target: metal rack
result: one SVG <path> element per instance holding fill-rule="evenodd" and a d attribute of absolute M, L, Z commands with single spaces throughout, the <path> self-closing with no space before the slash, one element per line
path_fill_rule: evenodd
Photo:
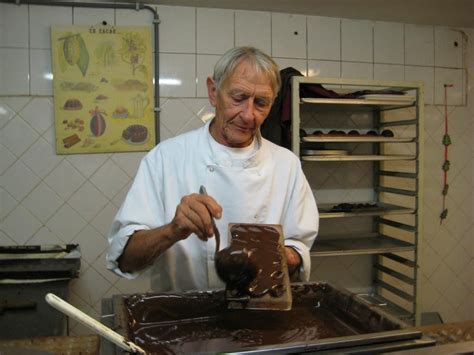
<path fill-rule="evenodd" d="M 312 257 L 338 257 L 364 255 L 372 258 L 370 271 L 373 284 L 368 292 L 374 299 L 381 300 L 386 310 L 407 322 L 416 325 L 420 323 L 418 268 L 420 261 L 420 250 L 422 230 L 422 179 L 423 139 L 423 88 L 420 82 L 333 79 L 295 76 L 292 80 L 292 151 L 301 158 L 303 164 L 317 164 L 319 170 L 330 164 L 341 164 L 365 162 L 370 166 L 372 201 L 369 209 L 358 208 L 342 211 L 320 204 L 321 232 L 311 252 Z M 319 114 L 328 121 L 340 113 L 362 113 L 371 117 L 371 129 L 379 130 L 390 129 L 396 131 L 393 137 L 346 134 L 347 135 L 325 134 L 301 135 L 302 122 L 301 113 L 302 109 Z M 387 89 L 401 91 L 404 96 L 380 97 L 371 101 L 365 98 L 309 98 L 300 96 L 302 85 L 320 84 L 335 91 L 348 92 L 364 89 L 376 90 Z M 337 231 L 324 229 L 324 222 L 338 218 L 346 219 L 349 225 L 355 219 L 368 219 L 367 230 L 356 233 L 341 233 Z M 346 149 L 350 153 L 324 155 L 324 149 L 313 155 L 306 153 L 300 156 L 301 145 L 310 143 L 326 145 L 333 149 Z M 350 146 L 367 146 L 362 154 L 356 149 L 352 152 Z M 318 191 L 318 187 L 309 179 L 312 189 Z M 353 122 L 358 119 L 350 117 Z"/>

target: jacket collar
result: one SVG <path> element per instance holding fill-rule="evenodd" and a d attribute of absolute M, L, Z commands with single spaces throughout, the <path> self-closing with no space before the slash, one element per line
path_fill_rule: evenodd
<path fill-rule="evenodd" d="M 235 167 L 250 168 L 258 166 L 266 157 L 266 146 L 259 130 L 255 137 L 257 145 L 257 150 L 246 159 L 239 160 L 237 161 L 232 159 L 226 149 L 212 137 L 210 130 L 210 126 L 213 120 L 213 119 L 207 122 L 203 128 L 202 137 L 205 141 L 203 147 L 206 147 L 210 153 L 210 157 L 213 164 L 223 167 Z"/>

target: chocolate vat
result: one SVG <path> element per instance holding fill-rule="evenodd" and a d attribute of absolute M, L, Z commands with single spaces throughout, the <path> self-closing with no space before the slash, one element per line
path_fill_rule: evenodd
<path fill-rule="evenodd" d="M 115 315 L 115 326 L 118 331 L 151 353 L 213 353 L 217 352 L 266 353 L 312 352 L 321 350 L 338 349 L 345 351 L 355 347 L 373 350 L 375 345 L 379 349 L 402 349 L 432 345 L 432 342 L 421 339 L 422 333 L 418 331 L 406 330 L 404 323 L 379 309 L 366 304 L 356 295 L 327 283 L 292 284 L 293 306 L 292 311 L 263 311 L 227 309 L 223 290 L 178 293 L 145 294 L 126 296 L 113 296 L 113 311 Z"/>

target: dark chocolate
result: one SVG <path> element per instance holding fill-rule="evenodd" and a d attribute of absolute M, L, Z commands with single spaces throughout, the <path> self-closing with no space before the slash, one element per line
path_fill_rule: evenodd
<path fill-rule="evenodd" d="M 382 136 L 387 137 L 394 137 L 394 133 L 390 130 L 386 129 L 387 130 L 383 130 L 381 134 Z"/>
<path fill-rule="evenodd" d="M 242 297 L 242 296 L 261 297 L 266 294 L 276 297 L 281 296 L 286 290 L 282 269 L 283 265 L 282 260 L 282 247 L 279 243 L 280 234 L 277 229 L 271 226 L 248 224 L 236 224 L 231 227 L 231 245 L 217 253 L 216 260 L 216 270 L 218 275 L 226 284 L 228 290 L 235 296 Z"/>
<path fill-rule="evenodd" d="M 231 351 L 247 347 L 312 341 L 326 338 L 357 334 L 352 327 L 320 305 L 325 294 L 324 285 L 313 285 L 293 288 L 293 308 L 289 311 L 234 310 L 226 308 L 225 291 L 200 291 L 177 294 L 136 295 L 125 299 L 125 310 L 128 317 L 128 338 L 151 354 L 160 354 Z M 327 298 L 333 302 L 334 297 Z"/>

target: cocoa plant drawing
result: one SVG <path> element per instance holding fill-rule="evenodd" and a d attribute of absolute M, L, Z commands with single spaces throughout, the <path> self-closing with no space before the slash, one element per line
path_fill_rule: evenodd
<path fill-rule="evenodd" d="M 58 48 L 62 49 L 62 56 L 60 53 L 59 56 L 60 60 L 64 59 L 68 66 L 73 66 L 77 65 L 83 76 L 86 75 L 89 64 L 89 54 L 86 46 L 84 40 L 80 34 L 65 34 L 67 35 L 58 39 L 63 44 Z M 61 63 L 65 63 L 62 60 Z"/>
<path fill-rule="evenodd" d="M 118 52 L 121 56 L 122 60 L 130 65 L 132 70 L 132 75 L 135 76 L 136 72 L 139 71 L 146 77 L 148 76 L 146 66 L 142 64 L 145 58 L 146 49 L 147 47 L 143 38 L 139 34 L 135 32 L 126 33 L 122 36 L 121 47 Z"/>
<path fill-rule="evenodd" d="M 103 42 L 98 45 L 95 51 L 95 55 L 98 63 L 104 67 L 108 67 L 113 66 L 116 62 L 117 60 L 116 55 L 116 51 L 115 53 L 113 42 L 109 41 L 105 41 L 107 42 Z"/>

